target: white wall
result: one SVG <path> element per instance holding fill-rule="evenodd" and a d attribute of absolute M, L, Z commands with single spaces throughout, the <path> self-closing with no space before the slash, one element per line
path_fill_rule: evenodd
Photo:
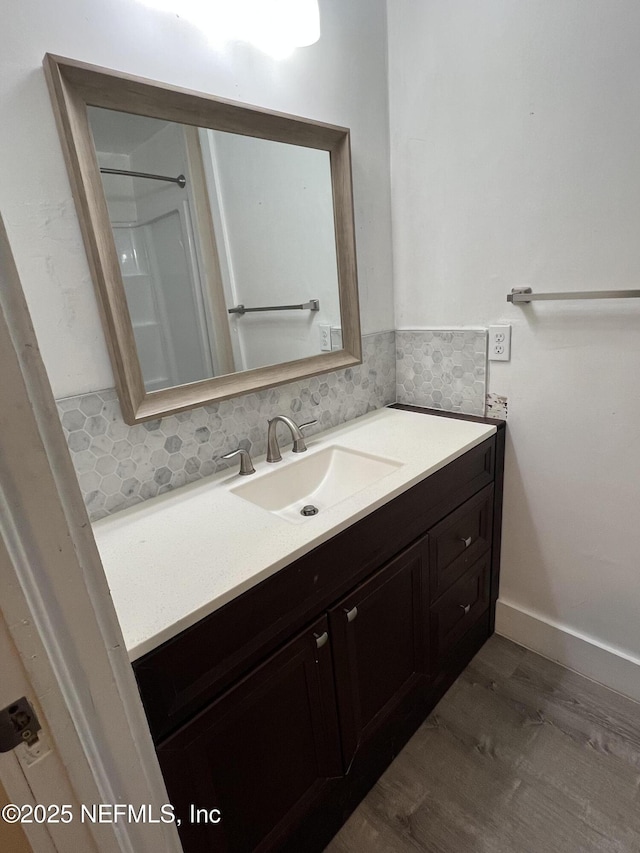
<path fill-rule="evenodd" d="M 617 676 L 610 649 L 639 661 L 640 641 L 640 301 L 535 304 L 527 308 L 509 306 L 504 299 L 513 286 L 527 284 L 539 291 L 640 287 L 639 225 L 640 221 L 640 6 L 630 0 L 527 0 L 431 0 L 422 3 L 396 0 L 389 4 L 391 150 L 397 326 L 486 324 L 503 319 L 513 325 L 513 361 L 490 364 L 490 390 L 508 396 L 508 447 L 499 628 L 521 641 L 634 695 L 640 696 L 640 669 L 626 662 Z"/>
<path fill-rule="evenodd" d="M 251 46 L 236 42 L 217 49 L 192 25 L 176 14 L 156 12 L 134 0 L 22 0 L 3 15 L 0 59 L 0 123 L 6 132 L 0 135 L 0 204 L 55 396 L 60 397 L 114 385 L 79 228 L 41 64 L 46 51 L 225 97 L 350 127 L 352 132 L 355 209 L 363 333 L 393 328 L 388 157 L 385 3 L 381 0 L 320 0 L 322 36 L 316 45 L 296 50 L 289 59 L 272 59 Z"/>
<path fill-rule="evenodd" d="M 230 303 L 252 306 L 297 304 L 317 299 L 319 311 L 268 312 L 231 317 L 231 334 L 238 342 L 244 370 L 321 354 L 320 324 L 341 327 L 330 158 L 329 152 L 209 130 L 210 154 L 215 175 L 208 189 L 220 214 L 225 243 L 218 237 L 218 253 L 226 251 L 232 295 Z"/>

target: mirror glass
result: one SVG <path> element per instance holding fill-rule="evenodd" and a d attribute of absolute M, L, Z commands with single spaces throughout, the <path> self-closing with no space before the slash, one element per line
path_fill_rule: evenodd
<path fill-rule="evenodd" d="M 145 390 L 151 392 L 308 357 L 341 349 L 341 321 L 330 153 L 325 150 L 90 106 L 87 113 L 103 186 Z"/>

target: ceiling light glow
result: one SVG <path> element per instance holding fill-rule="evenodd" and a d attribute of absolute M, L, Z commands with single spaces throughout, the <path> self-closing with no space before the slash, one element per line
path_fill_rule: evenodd
<path fill-rule="evenodd" d="M 320 25 L 318 0 L 142 0 L 143 4 L 158 10 L 174 14 L 189 21 L 200 29 L 213 44 L 220 44 L 236 41 L 248 42 L 275 58 L 284 58 L 292 53 L 295 48 L 314 44 L 320 38 Z"/>

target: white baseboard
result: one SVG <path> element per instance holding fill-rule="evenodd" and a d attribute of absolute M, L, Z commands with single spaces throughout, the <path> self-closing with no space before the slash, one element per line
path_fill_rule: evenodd
<path fill-rule="evenodd" d="M 501 635 L 537 653 L 635 700 L 640 702 L 640 660 L 617 648 L 605 645 L 591 637 L 577 633 L 568 627 L 532 611 L 527 610 L 506 601 L 498 600 L 496 614 L 496 632 Z"/>

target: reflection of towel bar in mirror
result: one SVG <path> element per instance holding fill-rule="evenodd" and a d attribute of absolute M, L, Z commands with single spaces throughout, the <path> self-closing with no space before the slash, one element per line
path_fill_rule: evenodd
<path fill-rule="evenodd" d="M 104 174 L 119 175 L 131 177 L 135 177 L 168 182 L 175 183 L 181 188 L 185 188 L 186 184 L 186 180 L 185 176 L 181 174 L 177 178 L 153 174 L 135 171 L 120 169 L 105 168 L 101 167 L 100 172 Z"/>
<path fill-rule="evenodd" d="M 319 311 L 319 300 L 313 299 L 305 303 L 288 305 L 246 308 L 242 303 L 228 310 L 228 314 L 235 314 L 242 316 L 247 313 L 272 311 L 293 310 L 304 310 Z"/>

